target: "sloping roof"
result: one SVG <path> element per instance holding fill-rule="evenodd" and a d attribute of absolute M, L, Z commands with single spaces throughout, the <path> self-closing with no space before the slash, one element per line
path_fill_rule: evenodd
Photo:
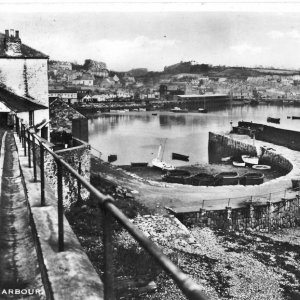
<path fill-rule="evenodd" d="M 21 46 L 21 52 L 22 54 L 18 56 L 10 56 L 6 54 L 5 49 L 5 45 L 4 41 L 5 37 L 5 34 L 1 33 L 0 34 L 0 58 L 6 57 L 5 58 L 11 57 L 16 58 L 43 58 L 47 59 L 50 57 L 43 53 L 36 50 L 22 43 Z"/>
<path fill-rule="evenodd" d="M 45 106 L 37 103 L 28 98 L 20 96 L 17 95 L 10 91 L 9 91 L 2 87 L 0 87 L 0 102 L 4 103 L 8 108 L 17 113 L 21 112 L 25 112 L 44 109 L 45 109 L 49 108 Z"/>

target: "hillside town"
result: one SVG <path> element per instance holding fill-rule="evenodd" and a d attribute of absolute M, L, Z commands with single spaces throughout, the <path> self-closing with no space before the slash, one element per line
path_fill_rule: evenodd
<path fill-rule="evenodd" d="M 127 72 L 115 72 L 108 69 L 107 65 L 103 62 L 86 59 L 83 65 L 60 61 L 50 61 L 48 74 L 49 78 L 49 98 L 59 97 L 70 104 L 79 103 L 119 101 L 172 100 L 177 100 L 179 95 L 227 94 L 231 96 L 233 100 L 246 100 L 257 98 L 261 101 L 300 101 L 300 72 L 296 70 L 283 70 L 259 68 L 253 69 L 238 67 L 213 66 L 204 64 L 197 64 L 193 62 L 182 62 L 165 68 L 163 72 L 150 72 L 146 68 L 134 69 Z"/>

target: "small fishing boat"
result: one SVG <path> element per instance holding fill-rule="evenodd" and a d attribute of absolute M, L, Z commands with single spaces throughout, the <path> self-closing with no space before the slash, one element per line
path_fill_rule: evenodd
<path fill-rule="evenodd" d="M 168 170 L 167 174 L 166 174 L 162 176 L 162 180 L 166 182 L 173 183 L 185 184 L 186 178 L 190 176 L 190 172 L 185 170 L 180 170 L 177 169 L 169 171 Z"/>
<path fill-rule="evenodd" d="M 113 154 L 111 155 L 109 155 L 108 158 L 108 162 L 113 162 L 117 160 L 117 155 Z"/>
<path fill-rule="evenodd" d="M 167 171 L 171 170 L 175 170 L 175 168 L 174 166 L 163 161 L 163 156 L 165 148 L 166 143 L 166 139 L 165 141 L 162 154 L 160 159 L 161 148 L 162 150 L 162 145 L 160 144 L 158 152 L 157 157 L 152 160 L 152 166 L 160 169 L 164 171 L 167 170 Z"/>
<path fill-rule="evenodd" d="M 209 111 L 207 109 L 203 108 L 198 108 L 198 112 L 201 113 L 206 113 Z"/>
<path fill-rule="evenodd" d="M 241 156 L 243 161 L 243 163 L 244 161 L 246 165 L 249 166 L 257 165 L 259 161 L 259 158 L 254 156 L 247 155 L 243 155 Z"/>
<path fill-rule="evenodd" d="M 267 170 L 271 169 L 271 166 L 267 165 L 253 165 L 252 168 L 258 170 Z"/>
<path fill-rule="evenodd" d="M 248 173 L 244 175 L 241 177 L 240 182 L 243 185 L 253 185 L 262 184 L 264 181 L 264 174 L 262 173 L 258 173 L 259 172 L 255 173 Z"/>
<path fill-rule="evenodd" d="M 232 162 L 233 166 L 240 167 L 244 167 L 247 165 L 245 164 L 247 163 L 238 161 L 234 161 Z"/>
<path fill-rule="evenodd" d="M 172 160 L 176 160 L 189 161 L 189 156 L 177 153 L 172 153 Z"/>
<path fill-rule="evenodd" d="M 215 185 L 219 186 L 226 185 L 238 185 L 239 183 L 239 178 L 240 178 L 238 173 L 236 172 L 221 172 L 215 176 Z"/>
<path fill-rule="evenodd" d="M 231 160 L 232 158 L 230 155 L 229 157 L 225 157 L 221 158 L 222 163 L 223 162 L 227 162 Z"/>
<path fill-rule="evenodd" d="M 174 107 L 174 108 L 170 110 L 171 112 L 180 113 L 185 113 L 189 111 L 186 109 L 182 109 L 178 107 Z"/>
<path fill-rule="evenodd" d="M 153 116 L 157 116 L 157 113 L 152 113 Z"/>
<path fill-rule="evenodd" d="M 299 119 L 300 119 L 300 116 L 292 116 L 292 120 Z"/>
<path fill-rule="evenodd" d="M 267 122 L 276 123 L 276 124 L 280 124 L 280 118 L 278 118 L 268 117 L 267 120 Z"/>
<path fill-rule="evenodd" d="M 148 166 L 148 162 L 131 162 L 131 166 L 134 167 L 144 167 Z"/>
<path fill-rule="evenodd" d="M 215 179 L 213 175 L 205 173 L 198 173 L 198 174 L 190 176 L 191 177 L 186 178 L 185 183 L 190 185 L 197 186 L 214 186 L 215 184 Z"/>

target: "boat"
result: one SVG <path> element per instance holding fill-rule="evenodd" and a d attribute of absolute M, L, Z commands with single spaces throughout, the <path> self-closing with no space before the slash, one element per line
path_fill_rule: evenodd
<path fill-rule="evenodd" d="M 237 185 L 239 184 L 239 180 L 240 178 L 238 173 L 236 172 L 221 172 L 215 176 L 215 185 L 221 186 L 224 185 Z"/>
<path fill-rule="evenodd" d="M 245 185 L 253 185 L 262 184 L 264 181 L 264 174 L 262 173 L 256 172 L 258 173 L 248 173 L 242 176 L 240 180 L 240 184 Z"/>
<path fill-rule="evenodd" d="M 172 160 L 176 160 L 189 161 L 189 156 L 181 154 L 176 153 L 172 153 Z"/>
<path fill-rule="evenodd" d="M 198 173 L 198 174 L 190 176 L 191 177 L 186 178 L 185 183 L 186 184 L 192 185 L 195 186 L 214 186 L 215 184 L 215 178 L 213 175 L 205 173 Z"/>
<path fill-rule="evenodd" d="M 221 158 L 222 163 L 223 162 L 227 162 L 231 160 L 232 158 L 230 155 L 229 157 L 225 157 Z"/>
<path fill-rule="evenodd" d="M 292 120 L 299 119 L 300 119 L 300 116 L 292 116 Z"/>
<path fill-rule="evenodd" d="M 185 170 L 181 170 L 175 169 L 176 170 L 171 170 L 167 172 L 168 173 L 162 176 L 162 180 L 166 182 L 173 183 L 185 184 L 186 182 L 186 178 L 190 176 L 190 172 Z"/>
<path fill-rule="evenodd" d="M 271 169 L 271 166 L 267 165 L 253 165 L 252 168 L 258 170 L 267 170 Z"/>
<path fill-rule="evenodd" d="M 203 108 L 198 108 L 198 112 L 201 113 L 206 113 L 209 111 L 207 109 Z"/>
<path fill-rule="evenodd" d="M 117 160 L 117 155 L 113 154 L 111 155 L 109 155 L 108 158 L 108 162 L 113 162 Z"/>
<path fill-rule="evenodd" d="M 246 165 L 249 166 L 258 165 L 259 159 L 259 158 L 255 156 L 245 155 L 240 156 L 242 157 L 243 163 L 244 161 Z"/>
<path fill-rule="evenodd" d="M 233 166 L 240 167 L 245 167 L 246 165 L 246 163 L 244 162 L 234 161 L 232 162 Z"/>
<path fill-rule="evenodd" d="M 184 113 L 188 112 L 188 110 L 186 109 L 182 109 L 178 107 L 174 107 L 174 108 L 170 110 L 171 112 Z"/>
<path fill-rule="evenodd" d="M 267 119 L 267 123 L 268 122 L 279 124 L 280 122 L 280 118 L 278 118 L 268 117 Z"/>
<path fill-rule="evenodd" d="M 162 147 L 162 145 L 160 144 L 158 152 L 157 157 L 152 160 L 152 166 L 160 169 L 164 171 L 167 170 L 167 171 L 171 170 L 175 170 L 175 168 L 174 166 L 163 161 L 163 155 L 165 147 L 165 143 L 164 145 L 163 152 L 161 157 L 160 159 L 160 154 Z M 166 144 L 166 141 L 165 142 Z"/>
<path fill-rule="evenodd" d="M 157 116 L 157 113 L 152 113 L 153 116 Z"/>
<path fill-rule="evenodd" d="M 144 167 L 148 166 L 148 162 L 131 162 L 131 166 L 134 167 Z"/>

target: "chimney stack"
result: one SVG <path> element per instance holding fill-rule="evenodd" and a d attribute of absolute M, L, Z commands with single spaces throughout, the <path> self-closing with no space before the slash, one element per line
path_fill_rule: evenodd
<path fill-rule="evenodd" d="M 18 56 L 22 55 L 21 48 L 21 40 L 19 36 L 19 31 L 17 30 L 12 29 L 8 30 L 5 30 L 5 49 L 6 55 L 11 56 Z"/>

